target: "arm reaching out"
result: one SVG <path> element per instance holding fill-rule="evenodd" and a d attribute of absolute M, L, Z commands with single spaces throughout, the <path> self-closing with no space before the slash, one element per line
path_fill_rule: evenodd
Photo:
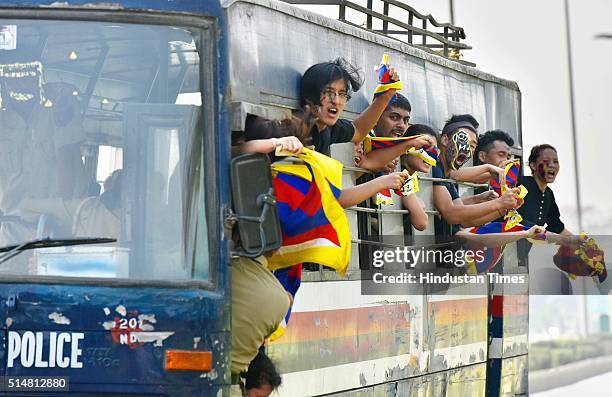
<path fill-rule="evenodd" d="M 343 208 L 354 206 L 371 197 L 381 190 L 386 189 L 400 189 L 408 177 L 410 176 L 406 170 L 402 172 L 397 172 L 382 176 L 368 182 L 354 186 L 354 187 L 343 189 L 339 199 L 339 202 Z"/>
<path fill-rule="evenodd" d="M 404 208 L 408 210 L 411 223 L 413 227 L 420 231 L 425 230 L 428 224 L 428 216 L 424 209 L 424 203 L 420 200 L 416 194 L 411 194 L 408 196 L 403 196 L 401 199 Z"/>
<path fill-rule="evenodd" d="M 478 166 L 468 167 L 464 167 L 458 170 L 451 170 L 450 175 L 451 178 L 461 182 L 483 183 L 487 182 L 492 178 L 498 178 L 503 175 L 504 169 L 488 164 L 483 164 Z"/>
<path fill-rule="evenodd" d="M 255 140 L 248 141 L 236 146 L 232 146 L 232 156 L 249 153 L 262 153 L 267 154 L 275 151 L 277 147 L 280 147 L 295 154 L 299 154 L 304 147 L 297 137 L 291 136 L 286 137 Z"/>
<path fill-rule="evenodd" d="M 407 152 L 412 147 L 419 149 L 425 146 L 430 146 L 428 147 L 436 146 L 436 142 L 434 138 L 428 135 L 422 135 L 390 147 L 373 150 L 365 155 L 360 165 L 361 167 L 375 171 L 380 171 L 386 168 L 389 163 Z"/>
<path fill-rule="evenodd" d="M 481 234 L 470 233 L 466 228 L 461 230 L 455 235 L 463 242 L 472 245 L 486 247 L 499 247 L 519 240 L 523 238 L 532 238 L 547 232 L 544 227 L 536 225 L 527 230 L 523 231 L 499 233 Z"/>
<path fill-rule="evenodd" d="M 443 219 L 450 224 L 460 224 L 468 226 L 475 226 L 484 224 L 482 217 L 492 218 L 488 220 L 493 220 L 503 215 L 502 210 L 515 208 L 517 204 L 517 197 L 514 191 L 509 191 L 497 199 L 478 204 L 468 205 L 463 204 L 461 199 L 452 200 L 451 196 L 445 186 L 433 186 L 433 198 L 435 207 L 440 213 Z M 480 223 L 475 223 L 476 219 Z"/>

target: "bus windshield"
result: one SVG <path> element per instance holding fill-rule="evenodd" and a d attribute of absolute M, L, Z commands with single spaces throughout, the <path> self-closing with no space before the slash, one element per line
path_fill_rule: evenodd
<path fill-rule="evenodd" d="M 111 244 L 45 248 L 25 252 L 1 264 L 0 274 L 26 274 L 52 276 L 120 278 L 166 280 L 207 279 L 208 273 L 206 238 L 197 238 L 196 231 L 206 233 L 205 217 L 198 214 L 203 211 L 202 100 L 200 81 L 200 51 L 203 34 L 202 29 L 173 26 L 49 20 L 0 20 L 0 247 L 40 238 L 110 238 L 118 240 Z"/>

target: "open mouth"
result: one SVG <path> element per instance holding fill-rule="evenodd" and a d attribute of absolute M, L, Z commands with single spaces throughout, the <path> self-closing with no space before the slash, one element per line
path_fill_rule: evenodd
<path fill-rule="evenodd" d="M 456 163 L 458 164 L 462 164 L 467 160 L 467 156 L 464 154 L 460 154 L 457 156 Z"/>
<path fill-rule="evenodd" d="M 547 171 L 545 175 L 546 175 L 547 178 L 555 178 L 556 176 L 556 171 L 552 170 L 548 170 L 550 171 Z"/>
<path fill-rule="evenodd" d="M 396 137 L 402 137 L 404 133 L 404 131 L 400 130 L 392 130 L 391 133 L 393 135 Z"/>
<path fill-rule="evenodd" d="M 330 116 L 331 117 L 336 117 L 338 114 L 338 109 L 334 107 L 328 109 L 328 113 Z"/>

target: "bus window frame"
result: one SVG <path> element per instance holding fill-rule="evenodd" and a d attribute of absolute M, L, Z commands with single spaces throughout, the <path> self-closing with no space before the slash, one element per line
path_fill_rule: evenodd
<path fill-rule="evenodd" d="M 203 135 L 202 144 L 202 153 L 205 170 L 200 175 L 202 188 L 207 192 L 215 192 L 218 169 L 217 162 L 219 155 L 215 149 L 205 153 L 204 148 L 217 148 L 216 135 L 217 121 L 214 115 L 219 101 L 214 95 L 218 87 L 216 81 L 217 64 L 216 59 L 218 35 L 218 25 L 215 18 L 203 15 L 170 15 L 166 12 L 146 11 L 148 12 L 124 10 L 119 11 L 82 9 L 38 9 L 24 8 L 20 9 L 0 7 L 0 19 L 7 19 L 118 23 L 141 25 L 173 26 L 198 29 L 201 46 L 199 53 L 200 57 L 199 65 L 202 121 L 201 131 Z M 94 278 L 8 274 L 2 276 L 2 283 L 29 284 L 45 284 L 95 286 L 103 286 L 123 288 L 139 287 L 180 289 L 195 288 L 210 291 L 217 291 L 225 287 L 219 282 L 219 271 L 222 230 L 214 225 L 221 225 L 220 203 L 217 194 L 204 195 L 204 202 L 198 204 L 205 212 L 208 243 L 209 274 L 207 280 L 190 279 L 186 280 L 156 280 L 117 278 Z M 193 262 L 197 257 L 197 246 L 193 256 Z M 212 60 L 206 67 L 204 62 Z M 194 267 L 199 265 L 194 262 Z"/>

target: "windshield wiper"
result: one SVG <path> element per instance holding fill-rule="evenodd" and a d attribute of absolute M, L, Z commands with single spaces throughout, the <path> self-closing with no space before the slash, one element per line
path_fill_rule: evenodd
<path fill-rule="evenodd" d="M 4 255 L 0 256 L 0 264 L 1 264 L 18 255 L 22 252 L 33 249 L 55 247 L 61 247 L 79 245 L 101 244 L 108 243 L 112 243 L 118 241 L 114 238 L 93 237 L 95 238 L 84 238 L 62 239 L 47 238 L 31 240 L 23 243 L 5 246 L 0 248 L 0 253 L 4 253 Z"/>

